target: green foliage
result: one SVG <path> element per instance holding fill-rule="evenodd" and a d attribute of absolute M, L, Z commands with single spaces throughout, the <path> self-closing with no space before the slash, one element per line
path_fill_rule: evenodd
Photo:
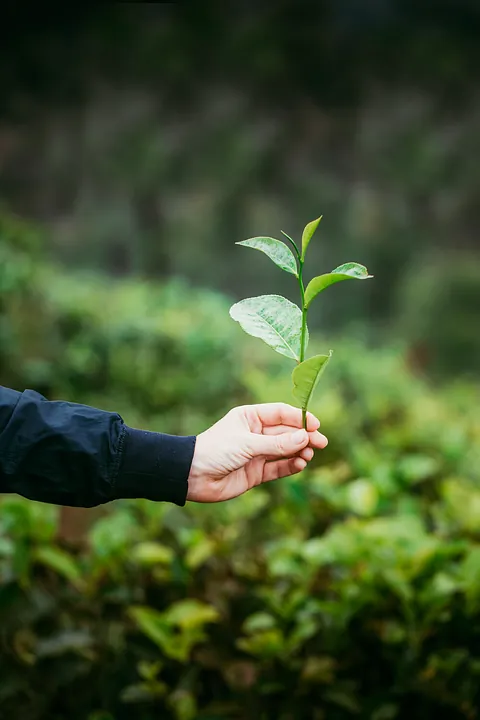
<path fill-rule="evenodd" d="M 228 411 L 232 396 L 239 405 L 244 401 L 245 392 L 236 363 L 235 330 L 227 316 L 228 301 L 217 293 L 194 289 L 181 280 L 172 280 L 170 284 L 160 288 L 134 281 L 121 282 L 86 273 L 72 278 L 50 268 L 32 264 L 35 269 L 26 285 L 17 286 L 15 293 L 0 292 L 0 371 L 3 384 L 21 388 L 30 387 L 50 396 L 76 397 L 79 402 L 91 403 L 123 412 L 131 423 L 146 422 L 154 430 L 160 421 L 166 432 L 186 432 L 187 428 L 195 430 L 216 419 L 221 412 Z M 24 253 L 15 251 L 13 263 L 19 263 Z M 218 370 L 212 374 L 208 369 L 218 363 Z M 0 235 L 0 249 L 8 246 Z"/>
<path fill-rule="evenodd" d="M 265 253 L 279 268 L 296 276 L 298 275 L 297 265 L 295 257 L 289 248 L 281 241 L 273 238 L 263 237 L 259 237 L 235 243 L 237 244 L 257 249 Z"/>
<path fill-rule="evenodd" d="M 329 273 L 318 276 L 312 279 L 307 286 L 305 290 L 305 306 L 308 308 L 313 300 L 317 295 L 328 287 L 338 282 L 353 279 L 368 279 L 374 277 L 369 275 L 367 269 L 363 266 L 357 263 L 347 263 L 338 267 Z"/>
<path fill-rule="evenodd" d="M 34 276 L 35 262 L 35 256 L 40 240 L 38 231 L 36 227 L 9 213 L 0 206 L 0 300 L 6 297 L 11 293 L 26 289 Z"/>
<path fill-rule="evenodd" d="M 129 608 L 129 614 L 141 631 L 151 639 L 167 657 L 183 662 L 187 662 L 195 645 L 204 641 L 208 638 L 203 629 L 205 624 L 217 621 L 219 617 L 218 611 L 212 606 L 193 599 L 187 599 L 171 605 L 165 612 L 161 613 L 151 608 L 133 606 Z"/>
<path fill-rule="evenodd" d="M 241 2 L 233 7 L 205 4 L 200 12 L 162 3 L 141 8 L 119 3 L 79 13 L 74 24 L 64 18 L 25 18 L 19 9 L 8 18 L 9 35 L 4 40 L 2 103 L 12 111 L 12 126 L 2 124 L 2 196 L 23 212 L 41 218 L 46 227 L 46 249 L 74 267 L 103 268 L 115 274 L 140 273 L 151 276 L 186 275 L 197 284 L 218 288 L 240 297 L 265 293 L 267 283 L 289 298 L 290 276 L 278 276 L 264 262 L 251 269 L 251 257 L 224 239 L 251 237 L 257 227 L 291 227 L 301 237 L 295 218 L 310 217 L 320 199 L 328 219 L 327 242 L 309 247 L 311 267 L 334 268 L 345 257 L 361 257 L 378 278 L 359 292 L 349 288 L 323 296 L 321 313 L 312 315 L 310 326 L 345 332 L 354 321 L 379 322 L 389 331 L 394 327 L 393 297 L 407 273 L 415 274 L 419 260 L 469 248 L 478 257 L 478 189 L 480 182 L 479 92 L 467 79 L 477 74 L 479 11 L 474 0 L 446 0 L 439 13 L 436 3 L 357 3 L 351 14 L 333 0 L 324 4 L 289 0 L 270 13 Z M 44 107 L 44 113 L 30 113 L 28 130 L 15 129 L 19 99 Z M 456 366 L 470 365 L 470 357 L 452 332 L 443 336 Z M 218 67 L 229 76 L 228 87 L 218 81 Z M 49 52 L 35 39 L 47 36 Z M 53 63 L 51 57 L 66 58 L 69 62 Z M 104 84 L 98 93 L 98 77 Z"/>
<path fill-rule="evenodd" d="M 309 243 L 315 232 L 323 216 L 320 216 L 319 218 L 308 223 L 305 227 L 302 234 L 302 244 L 301 259 L 304 260 Z"/>
<path fill-rule="evenodd" d="M 353 339 L 338 341 L 328 387 L 311 405 L 330 441 L 303 474 L 259 488 L 234 501 L 211 506 L 189 504 L 184 508 L 141 501 L 121 501 L 104 508 L 92 525 L 85 545 L 74 549 L 58 539 L 60 509 L 10 496 L 0 499 L 0 716 L 22 720 L 118 720 L 259 718 L 289 720 L 368 718 L 427 720 L 440 717 L 474 720 L 479 703 L 480 539 L 480 392 L 478 384 L 463 382 L 432 388 L 409 371 L 398 348 L 371 349 Z M 159 289 L 139 282 L 117 282 L 37 268 L 34 303 L 18 311 L 14 301 L 2 315 L 10 326 L 29 311 L 50 330 L 41 337 L 55 348 L 43 377 L 48 396 L 95 403 L 121 412 L 132 425 L 174 432 L 197 432 L 238 402 L 289 401 L 290 386 L 284 357 L 236 330 L 226 314 L 229 300 L 175 281 Z M 9 361 L 0 366 L 0 383 L 31 387 L 35 365 L 47 351 L 24 334 L 9 351 Z M 318 355 L 326 340 L 311 335 L 312 354 Z"/>
<path fill-rule="evenodd" d="M 293 386 L 293 394 L 300 403 L 302 408 L 307 408 L 310 400 L 321 376 L 324 371 L 331 356 L 332 352 L 328 355 L 317 355 L 312 357 L 296 366 L 292 374 Z"/>
<path fill-rule="evenodd" d="M 427 267 L 448 250 L 455 259 L 464 248 L 478 258 L 477 214 L 480 180 L 478 116 L 479 92 L 466 81 L 465 67 L 474 73 L 478 63 L 464 59 L 478 44 L 463 42 L 451 14 L 405 1 L 393 11 L 366 3 L 356 8 L 354 17 L 331 2 L 332 12 L 313 4 L 302 15 L 297 2 L 271 15 L 240 6 L 241 22 L 232 21 L 231 8 L 205 15 L 204 22 L 222 23 L 223 50 L 205 34 L 193 33 L 173 18 L 156 26 L 136 8 L 129 8 L 121 43 L 117 43 L 116 20 L 121 4 L 112 5 L 111 18 L 95 30 L 97 12 L 91 13 L 91 34 L 72 44 L 56 20 L 48 43 L 67 43 L 69 55 L 75 46 L 77 65 L 57 67 L 44 57 L 41 43 L 32 43 L 23 18 L 9 40 L 14 58 L 24 48 L 23 60 L 32 64 L 33 71 L 5 62 L 3 79 L 14 87 L 17 99 L 19 79 L 37 78 L 30 91 L 40 93 L 45 113 L 31 115 L 28 133 L 2 129 L 2 194 L 16 209 L 41 218 L 46 230 L 45 250 L 72 267 L 102 268 L 115 275 L 136 273 L 161 278 L 174 274 L 188 277 L 193 283 L 228 291 L 236 298 L 273 291 L 290 298 L 291 276 L 260 260 L 253 268 L 251 255 L 225 239 L 250 238 L 259 228 L 290 227 L 299 239 L 303 231 L 296 218 L 313 217 L 320 198 L 328 224 L 321 228 L 326 241 L 311 243 L 308 250 L 312 271 L 336 267 L 345 258 L 360 257 L 378 278 L 361 289 L 345 287 L 322 296 L 322 306 L 309 317 L 310 330 L 321 328 L 331 333 L 348 332 L 354 323 L 365 322 L 370 337 L 381 328 L 396 341 L 394 298 L 404 279 L 416 275 L 423 257 Z M 62 88 L 73 94 L 76 82 L 83 82 L 89 122 L 75 121 L 83 116 L 83 100 L 73 115 L 50 107 L 38 75 L 42 66 L 44 75 L 59 73 Z M 190 40 L 213 48 L 201 56 L 213 68 L 224 67 L 215 54 L 226 52 L 241 74 L 240 82 L 224 88 L 206 72 L 199 90 L 197 61 L 185 50 Z M 115 74 L 114 86 L 100 93 L 89 69 L 82 64 L 82 46 L 90 59 L 96 51 Z M 450 331 L 442 339 L 456 368 L 471 370 L 472 363 L 463 338 Z M 399 66 L 402 83 L 368 81 L 350 53 L 372 65 L 369 71 L 391 72 L 393 59 Z M 422 73 L 430 62 L 441 71 L 436 85 L 418 92 L 419 52 L 423 52 Z M 311 43 L 299 34 L 293 40 L 289 12 L 303 22 Z M 391 61 L 378 64 L 378 53 L 372 50 L 372 32 Z M 352 95 L 338 78 L 346 73 L 354 85 Z M 341 100 L 325 111 L 329 89 Z M 135 77 L 119 77 L 125 62 L 130 63 Z M 328 43 L 312 41 L 315 33 L 331 38 Z M 427 302 L 426 310 L 433 325 L 438 318 Z M 450 40 L 459 33 L 457 47 L 446 52 Z M 414 73 L 413 87 L 405 78 L 405 67 Z M 119 63 L 111 62 L 113 47 L 122 55 Z M 440 361 L 444 375 L 458 372 Z M 37 36 L 39 19 L 31 19 L 33 36 Z M 474 36 L 470 17 L 462 25 Z M 458 103 L 458 93 L 465 93 L 469 103 Z M 458 17 L 460 3 L 448 0 Z M 355 98 L 359 101 L 354 113 L 348 107 Z M 34 368 L 38 383 L 44 368 Z M 272 99 L 277 93 L 285 112 Z M 322 70 L 324 52 L 331 58 Z M 71 26 L 76 34 L 82 26 L 76 22 Z M 386 42 L 384 20 L 390 28 Z M 62 48 L 51 56 L 64 57 Z M 108 44 L 101 28 L 108 28 Z"/>
<path fill-rule="evenodd" d="M 306 252 L 309 244 L 320 222 L 321 217 L 305 225 L 302 237 L 302 251 L 300 252 L 294 240 L 284 233 L 295 249 L 296 258 L 284 242 L 271 238 L 254 238 L 237 244 L 261 250 L 266 254 L 282 269 L 295 275 L 298 279 L 301 298 L 301 309 L 281 296 L 265 296 L 250 298 L 234 305 L 230 310 L 231 317 L 240 323 L 241 327 L 249 334 L 262 339 L 279 353 L 296 360 L 297 366 L 294 370 L 292 376 L 294 398 L 300 402 L 303 413 L 304 426 L 306 429 L 306 412 L 313 393 L 332 353 L 328 356 L 323 355 L 304 361 L 308 342 L 307 311 L 313 299 L 321 292 L 334 283 L 349 279 L 366 279 L 371 277 L 364 266 L 351 262 L 341 265 L 330 273 L 314 278 L 305 289 L 303 279 L 303 272 Z"/>
<path fill-rule="evenodd" d="M 246 332 L 254 337 L 260 338 L 278 353 L 299 362 L 301 354 L 302 314 L 298 306 L 282 296 L 274 295 L 265 295 L 246 299 L 234 304 L 230 309 L 230 316 L 239 323 Z"/>

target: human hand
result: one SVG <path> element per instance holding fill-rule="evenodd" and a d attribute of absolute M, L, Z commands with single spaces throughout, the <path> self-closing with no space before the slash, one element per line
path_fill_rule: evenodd
<path fill-rule="evenodd" d="M 235 407 L 210 428 L 197 436 L 195 450 L 189 477 L 187 500 L 197 502 L 210 503 L 228 500 L 239 496 L 257 485 L 301 472 L 313 457 L 315 449 L 324 449 L 329 441 L 318 430 L 320 422 L 312 413 L 307 413 L 307 431 L 302 429 L 302 411 L 285 403 L 269 403 Z"/>

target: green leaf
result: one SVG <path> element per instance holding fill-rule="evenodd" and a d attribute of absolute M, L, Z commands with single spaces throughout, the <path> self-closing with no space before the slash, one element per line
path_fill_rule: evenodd
<path fill-rule="evenodd" d="M 430 478 L 438 472 L 440 468 L 440 464 L 438 460 L 427 455 L 417 454 L 406 454 L 402 457 L 398 459 L 397 470 L 402 479 L 413 484 L 419 483 Z"/>
<path fill-rule="evenodd" d="M 302 679 L 310 682 L 330 684 L 334 682 L 337 665 L 337 661 L 333 657 L 327 656 L 309 656 L 306 660 L 302 670 Z"/>
<path fill-rule="evenodd" d="M 160 661 L 151 662 L 146 660 L 140 660 L 137 666 L 138 673 L 142 679 L 148 682 L 154 681 L 158 676 L 164 666 L 164 662 Z"/>
<path fill-rule="evenodd" d="M 357 279 L 362 280 L 374 277 L 368 274 L 368 270 L 364 266 L 357 263 L 347 263 L 338 267 L 331 272 L 313 278 L 308 285 L 305 291 L 305 304 L 307 308 L 312 301 L 319 293 L 335 283 L 346 280 Z"/>
<path fill-rule="evenodd" d="M 332 355 L 332 351 L 327 355 L 316 355 L 301 363 L 294 368 L 292 375 L 294 397 L 300 402 L 303 409 L 307 408 L 312 395 L 325 368 Z"/>
<path fill-rule="evenodd" d="M 279 629 L 274 628 L 251 636 L 247 638 L 239 638 L 236 643 L 238 648 L 245 652 L 261 658 L 273 658 L 278 656 L 284 648 L 285 643 L 285 639 L 282 633 Z"/>
<path fill-rule="evenodd" d="M 302 236 L 302 260 L 305 258 L 306 252 L 311 239 L 313 236 L 323 216 L 320 217 L 312 221 L 305 226 Z"/>
<path fill-rule="evenodd" d="M 168 704 L 173 709 L 176 720 L 194 720 L 199 717 L 196 699 L 192 692 L 181 688 L 178 688 L 170 695 Z"/>
<path fill-rule="evenodd" d="M 283 270 L 292 274 L 298 277 L 297 266 L 296 259 L 292 252 L 285 243 L 277 239 L 268 237 L 256 237 L 235 243 L 241 245 L 259 250 L 264 253 L 279 267 Z"/>
<path fill-rule="evenodd" d="M 183 628 L 191 628 L 205 625 L 206 623 L 217 622 L 220 616 L 217 610 L 212 606 L 194 599 L 185 599 L 171 605 L 163 616 L 168 625 L 177 625 Z"/>
<path fill-rule="evenodd" d="M 245 633 L 252 634 L 259 631 L 270 630 L 276 626 L 276 622 L 274 617 L 268 613 L 264 612 L 257 612 L 250 616 L 245 620 L 242 628 Z"/>
<path fill-rule="evenodd" d="M 362 279 L 372 278 L 373 276 L 368 274 L 368 271 L 366 267 L 358 263 L 353 262 L 349 262 L 339 266 L 332 271 L 332 273 L 344 274 L 351 278 Z"/>
<path fill-rule="evenodd" d="M 190 547 L 185 554 L 185 565 L 192 570 L 197 568 L 204 564 L 206 561 L 211 559 L 214 554 L 215 546 L 212 540 L 206 537 L 204 537 Z"/>
<path fill-rule="evenodd" d="M 254 337 L 260 338 L 277 352 L 298 362 L 300 356 L 302 313 L 299 307 L 282 296 L 276 295 L 263 295 L 243 300 L 230 307 L 230 316 L 241 325 L 243 330 Z M 306 346 L 308 343 L 308 328 L 306 338 Z"/>
<path fill-rule="evenodd" d="M 81 585 L 82 575 L 79 567 L 72 556 L 60 549 L 55 547 L 44 546 L 36 549 L 34 555 L 36 561 L 53 570 L 64 577 L 77 587 Z"/>
<path fill-rule="evenodd" d="M 140 630 L 154 642 L 167 656 L 183 662 L 187 661 L 194 645 L 204 640 L 206 636 L 202 626 L 219 620 L 219 614 L 217 610 L 208 604 L 192 599 L 188 599 L 173 604 L 163 613 L 147 606 L 133 606 L 128 609 L 128 613 Z"/>
<path fill-rule="evenodd" d="M 367 516 L 373 514 L 377 507 L 379 498 L 378 491 L 372 483 L 365 479 L 360 478 L 349 484 L 347 490 L 347 498 L 350 509 L 357 514 Z"/>
<path fill-rule="evenodd" d="M 172 549 L 164 545 L 154 542 L 149 541 L 140 543 L 132 549 L 132 557 L 134 561 L 141 565 L 170 564 L 174 556 Z"/>
<path fill-rule="evenodd" d="M 133 606 L 128 609 L 129 615 L 143 633 L 153 641 L 159 647 L 167 653 L 170 647 L 171 639 L 168 629 L 162 614 L 156 610 L 143 606 Z"/>

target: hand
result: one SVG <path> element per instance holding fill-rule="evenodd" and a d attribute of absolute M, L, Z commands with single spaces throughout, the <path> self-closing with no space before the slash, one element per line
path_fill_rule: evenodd
<path fill-rule="evenodd" d="M 313 457 L 314 448 L 323 449 L 328 443 L 327 438 L 318 432 L 320 421 L 310 413 L 307 413 L 307 431 L 302 429 L 302 413 L 300 409 L 281 403 L 237 406 L 210 428 L 197 436 L 195 450 L 188 482 L 189 486 L 187 500 L 208 503 L 224 501 L 239 496 L 257 485 L 301 472 Z"/>

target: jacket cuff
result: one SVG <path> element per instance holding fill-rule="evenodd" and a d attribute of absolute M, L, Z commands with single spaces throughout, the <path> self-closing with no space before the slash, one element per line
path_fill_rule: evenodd
<path fill-rule="evenodd" d="M 125 433 L 123 445 L 123 455 L 114 486 L 114 499 L 139 498 L 157 501 L 166 501 L 181 506 L 185 506 L 188 489 L 188 479 L 195 449 L 196 436 L 178 436 L 139 430 L 125 426 Z"/>

